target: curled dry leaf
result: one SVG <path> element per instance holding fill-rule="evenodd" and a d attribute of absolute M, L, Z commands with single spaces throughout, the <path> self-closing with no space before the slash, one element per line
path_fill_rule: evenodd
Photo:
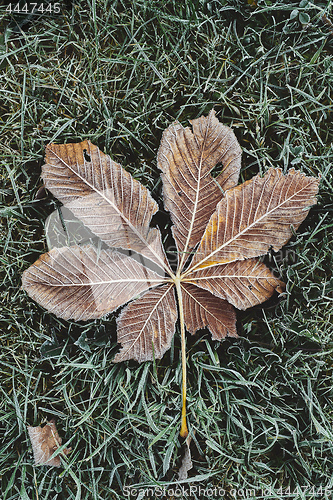
<path fill-rule="evenodd" d="M 55 421 L 52 419 L 51 421 L 47 422 L 45 426 L 35 426 L 37 427 L 28 426 L 28 433 L 32 445 L 35 465 L 45 465 L 59 467 L 61 466 L 60 456 L 58 455 L 52 458 L 51 457 L 62 444 L 62 440 L 60 437 L 56 428 Z M 64 448 L 61 453 L 64 455 L 68 455 L 72 448 Z"/>
<path fill-rule="evenodd" d="M 162 173 L 164 205 L 171 215 L 173 235 L 178 252 L 178 265 L 176 271 L 171 268 L 165 254 L 159 229 L 151 227 L 152 218 L 159 207 L 149 191 L 120 166 L 87 140 L 78 144 L 48 145 L 42 175 L 45 186 L 80 220 L 109 247 L 99 251 L 90 245 L 67 247 L 52 250 L 38 259 L 23 275 L 23 287 L 32 298 L 51 312 L 64 319 L 87 320 L 101 317 L 130 302 L 118 317 L 118 339 L 122 346 L 114 362 L 134 359 L 140 362 L 160 358 L 170 346 L 178 316 L 180 321 L 183 372 L 182 389 L 183 398 L 181 436 L 187 436 L 186 411 L 186 370 L 185 327 L 192 335 L 199 329 L 207 327 L 215 340 L 237 336 L 235 308 L 244 309 L 268 300 L 275 290 L 282 292 L 285 285 L 258 259 L 271 248 L 276 251 L 286 243 L 305 218 L 311 205 L 315 204 L 319 180 L 292 169 L 285 176 L 280 169 L 270 168 L 263 177 L 257 176 L 237 187 L 241 163 L 241 150 L 233 131 L 220 123 L 213 110 L 207 115 L 191 121 L 192 129 L 175 122 L 164 132 L 158 154 L 158 166 Z M 211 171 L 220 165 L 222 170 L 216 177 Z"/>
<path fill-rule="evenodd" d="M 184 457 L 183 455 L 181 466 L 178 473 L 178 480 L 181 481 L 186 480 L 188 477 L 188 472 L 192 469 L 193 465 L 191 457 L 191 455 L 190 444 L 192 439 L 190 434 L 185 441 L 184 446 Z"/>

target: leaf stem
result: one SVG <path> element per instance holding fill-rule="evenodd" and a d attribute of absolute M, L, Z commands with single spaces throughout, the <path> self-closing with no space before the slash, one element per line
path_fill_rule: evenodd
<path fill-rule="evenodd" d="M 186 418 L 186 348 L 185 327 L 182 294 L 180 280 L 181 279 L 176 277 L 174 281 L 176 286 L 178 299 L 180 319 L 181 335 L 181 344 L 182 366 L 182 408 L 181 425 L 180 436 L 184 438 L 188 437 L 188 430 Z"/>

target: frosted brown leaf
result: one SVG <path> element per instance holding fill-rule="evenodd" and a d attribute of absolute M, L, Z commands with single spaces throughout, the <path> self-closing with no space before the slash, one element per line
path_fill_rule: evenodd
<path fill-rule="evenodd" d="M 219 122 L 212 109 L 209 114 L 191 121 L 191 127 L 184 128 L 179 122 L 172 123 L 163 134 L 157 158 L 157 164 L 162 173 L 164 207 L 170 212 L 173 236 L 178 253 L 177 268 L 171 267 L 165 253 L 159 228 L 151 226 L 153 215 L 158 211 L 158 205 L 147 189 L 118 164 L 88 141 L 75 144 L 48 144 L 46 151 L 46 163 L 41 171 L 45 186 L 50 191 L 103 242 L 106 248 L 97 251 L 92 245 L 78 245 L 52 250 L 38 259 L 23 275 L 23 287 L 30 296 L 49 311 L 64 319 L 89 320 L 101 317 L 125 305 L 117 320 L 119 342 L 122 346 L 114 361 L 118 363 L 132 358 L 140 362 L 161 358 L 169 348 L 179 319 L 182 349 L 182 420 L 180 434 L 185 437 L 188 433 L 186 419 L 186 363 L 185 330 L 192 334 L 207 326 L 215 340 L 221 340 L 227 336 L 237 337 L 235 308 L 244 309 L 262 303 L 276 291 L 283 292 L 284 284 L 258 259 L 271 248 L 276 251 L 286 243 L 305 218 L 311 205 L 315 204 L 319 180 L 292 169 L 286 175 L 279 169 L 270 168 L 263 177 L 257 176 L 241 185 L 237 185 L 241 166 L 241 150 L 233 130 Z M 219 165 L 221 173 L 212 175 L 212 170 Z"/>
<path fill-rule="evenodd" d="M 61 466 L 60 453 L 51 459 L 52 456 L 62 444 L 62 440 L 60 437 L 56 428 L 55 422 L 53 419 L 48 422 L 43 427 L 39 426 L 33 427 L 28 425 L 28 433 L 32 445 L 35 465 L 45 465 L 58 467 Z M 71 451 L 71 448 L 64 448 L 61 453 L 65 456 Z"/>

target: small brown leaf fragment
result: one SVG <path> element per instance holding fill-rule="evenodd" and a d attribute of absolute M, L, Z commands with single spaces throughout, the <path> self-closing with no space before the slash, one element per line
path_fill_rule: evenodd
<path fill-rule="evenodd" d="M 182 283 L 184 312 L 186 328 L 192 335 L 198 330 L 207 327 L 211 332 L 213 340 L 221 340 L 227 336 L 232 337 L 237 337 L 236 324 L 236 315 L 233 306 L 225 300 L 222 300 L 208 291 L 188 283 Z"/>
<path fill-rule="evenodd" d="M 192 469 L 193 465 L 191 458 L 190 444 L 192 439 L 189 435 L 186 440 L 184 445 L 185 449 L 181 467 L 180 468 L 178 474 L 178 479 L 179 481 L 186 480 L 188 477 L 188 471 Z"/>
<path fill-rule="evenodd" d="M 55 422 L 52 418 L 44 427 L 38 426 L 35 427 L 29 426 L 27 428 L 30 440 L 32 445 L 35 465 L 45 465 L 59 467 L 61 466 L 60 454 L 50 460 L 50 458 L 61 445 L 62 441 L 56 428 Z M 68 455 L 72 448 L 64 448 L 61 453 L 64 456 Z"/>
<path fill-rule="evenodd" d="M 118 362 L 133 358 L 139 362 L 161 358 L 171 345 L 171 341 L 175 332 L 175 325 L 178 315 L 173 284 L 167 284 L 149 291 L 123 309 L 117 320 L 117 334 L 118 342 L 122 344 L 122 348 L 113 361 Z"/>
<path fill-rule="evenodd" d="M 170 212 L 172 221 L 174 225 L 172 229 L 178 250 L 180 254 L 181 267 L 185 262 L 196 244 L 200 241 L 206 225 L 210 217 L 215 210 L 217 202 L 221 200 L 224 190 L 237 185 L 241 163 L 241 149 L 233 131 L 228 127 L 224 125 L 215 117 L 215 113 L 212 109 L 207 118 L 203 116 L 190 122 L 192 126 L 193 132 L 188 127 L 184 128 L 177 121 L 164 131 L 158 154 L 158 166 L 162 173 L 164 204 L 166 209 Z M 222 172 L 214 179 L 209 172 L 219 163 L 223 164 Z"/>
<path fill-rule="evenodd" d="M 225 299 L 237 308 L 243 310 L 261 303 L 270 298 L 276 289 L 280 294 L 285 288 L 284 283 L 280 280 L 262 263 L 257 259 L 248 259 L 211 267 L 207 267 L 187 275 L 187 279 L 192 283 L 201 288 L 208 290 L 215 296 Z"/>

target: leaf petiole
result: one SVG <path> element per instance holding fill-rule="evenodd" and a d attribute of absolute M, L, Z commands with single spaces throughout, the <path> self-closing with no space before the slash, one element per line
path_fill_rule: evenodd
<path fill-rule="evenodd" d="M 184 438 L 188 437 L 188 430 L 186 418 L 186 343 L 185 330 L 184 311 L 183 306 L 182 293 L 180 281 L 181 278 L 176 276 L 174 280 L 177 292 L 178 301 L 179 309 L 179 313 L 181 332 L 181 344 L 182 366 L 182 408 L 181 425 L 180 436 Z"/>

